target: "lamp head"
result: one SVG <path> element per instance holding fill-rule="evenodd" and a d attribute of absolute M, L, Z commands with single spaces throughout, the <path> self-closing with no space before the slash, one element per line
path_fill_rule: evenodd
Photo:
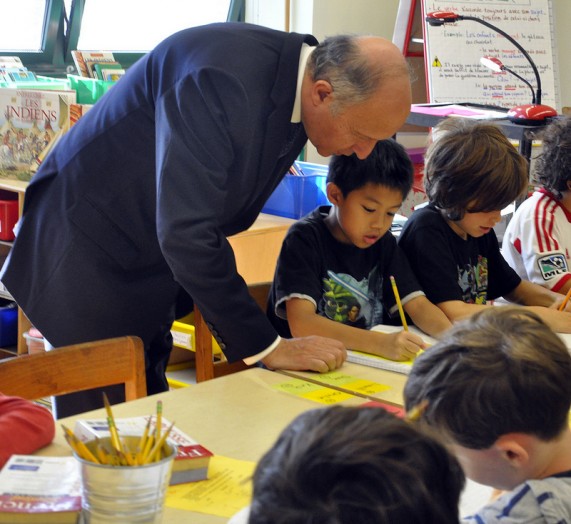
<path fill-rule="evenodd" d="M 453 23 L 459 20 L 463 20 L 463 17 L 453 12 L 441 11 L 436 11 L 434 12 L 428 13 L 425 19 L 429 25 L 434 26 L 441 26 L 447 23 Z"/>
<path fill-rule="evenodd" d="M 501 61 L 495 57 L 491 57 L 485 56 L 480 58 L 480 63 L 486 67 L 487 67 L 493 71 L 498 73 L 504 71 L 505 67 Z"/>

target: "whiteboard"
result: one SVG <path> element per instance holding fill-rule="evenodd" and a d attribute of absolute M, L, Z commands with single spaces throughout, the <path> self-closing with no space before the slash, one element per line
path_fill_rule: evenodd
<path fill-rule="evenodd" d="M 509 108 L 521 104 L 531 104 L 532 92 L 526 84 L 507 72 L 495 73 L 479 63 L 482 56 L 493 56 L 499 58 L 504 65 L 527 80 L 536 88 L 535 76 L 526 58 L 507 39 L 476 21 L 466 20 L 433 28 L 424 22 L 425 64 L 428 95 L 431 103 L 447 103 L 470 102 L 493 105 Z M 496 26 L 514 38 L 528 53 L 538 68 L 542 85 L 542 103 L 560 109 L 556 66 L 556 54 L 551 0 L 422 0 L 423 20 L 427 13 L 435 11 L 452 11 L 460 15 L 479 17 Z"/>

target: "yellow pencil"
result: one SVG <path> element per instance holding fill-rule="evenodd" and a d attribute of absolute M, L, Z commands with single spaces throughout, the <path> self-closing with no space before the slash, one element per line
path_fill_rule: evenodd
<path fill-rule="evenodd" d="M 108 417 L 107 416 L 109 429 L 110 432 L 112 445 L 114 446 L 117 451 L 122 452 L 123 450 L 122 444 L 120 439 L 118 433 L 115 422 L 110 403 L 107 396 L 105 392 L 103 392 L 103 396 L 104 404 Z"/>
<path fill-rule="evenodd" d="M 72 431 L 68 428 L 66 426 L 62 425 L 64 431 L 64 435 L 66 440 L 72 449 L 80 456 L 85 459 L 91 461 L 95 463 L 99 463 L 99 461 L 81 440 L 78 439 Z"/>
<path fill-rule="evenodd" d="M 139 441 L 136 451 L 136 459 L 138 463 L 142 463 L 142 458 L 144 450 L 145 450 L 151 422 L 152 418 L 153 417 L 149 417 L 144 432 Z"/>
<path fill-rule="evenodd" d="M 161 436 L 162 424 L 162 401 L 158 399 L 156 406 L 156 420 L 155 437 L 156 441 L 160 440 Z"/>
<path fill-rule="evenodd" d="M 157 440 L 155 444 L 148 454 L 144 458 L 144 463 L 146 464 L 157 460 L 160 456 L 160 451 L 164 444 L 170 432 L 174 426 L 174 421 L 163 434 L 159 440 Z"/>
<path fill-rule="evenodd" d="M 418 421 L 428 406 L 428 399 L 424 399 L 420 402 L 415 406 L 413 406 L 406 414 L 404 419 L 408 422 L 414 422 Z"/>
<path fill-rule="evenodd" d="M 570 288 L 566 295 L 564 300 L 562 303 L 559 307 L 559 311 L 563 311 L 565 308 L 568 302 L 571 297 L 571 288 Z"/>
<path fill-rule="evenodd" d="M 390 279 L 393 291 L 399 312 L 402 324 L 405 331 L 408 331 L 408 326 L 406 321 L 405 312 L 404 312 L 397 286 L 394 278 L 391 274 Z"/>

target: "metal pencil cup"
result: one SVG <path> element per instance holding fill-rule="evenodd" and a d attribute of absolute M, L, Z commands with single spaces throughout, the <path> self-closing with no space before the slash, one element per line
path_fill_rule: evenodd
<path fill-rule="evenodd" d="M 82 483 L 82 522 L 86 524 L 148 524 L 157 524 L 161 522 L 166 490 L 169 484 L 173 460 L 176 454 L 176 446 L 165 444 L 166 457 L 159 461 L 139 466 L 113 466 L 94 463 L 75 455 L 80 462 Z M 135 448 L 140 437 L 122 437 L 123 441 Z M 100 438 L 99 442 L 110 449 L 110 438 Z M 95 440 L 85 443 L 91 452 L 95 450 Z"/>

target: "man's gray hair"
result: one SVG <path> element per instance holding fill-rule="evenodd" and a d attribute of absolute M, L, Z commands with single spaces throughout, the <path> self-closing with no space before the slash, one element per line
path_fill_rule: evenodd
<path fill-rule="evenodd" d="M 337 35 L 325 39 L 317 46 L 310 56 L 307 64 L 309 75 L 313 81 L 324 80 L 330 83 L 335 93 L 335 105 L 331 108 L 334 112 L 338 113 L 348 106 L 366 101 L 380 86 L 385 78 L 395 75 L 409 74 L 405 66 L 398 69 L 394 66 L 384 67 L 380 61 L 371 60 L 362 50 L 358 43 L 358 36 L 348 35 Z"/>

